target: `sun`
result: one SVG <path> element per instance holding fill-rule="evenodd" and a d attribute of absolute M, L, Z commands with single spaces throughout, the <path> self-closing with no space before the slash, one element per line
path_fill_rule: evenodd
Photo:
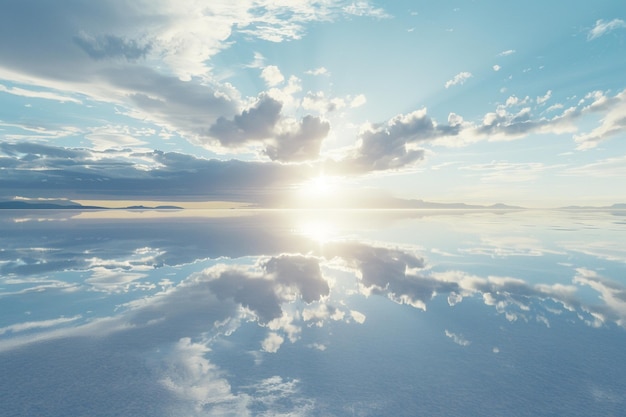
<path fill-rule="evenodd" d="M 314 178 L 310 180 L 309 184 L 305 184 L 305 188 L 310 192 L 321 195 L 327 194 L 333 189 L 333 185 L 331 180 L 327 177 L 323 175 Z"/>
<path fill-rule="evenodd" d="M 339 196 L 340 187 L 337 178 L 321 175 L 310 179 L 298 185 L 296 193 L 297 195 L 297 205 L 303 208 L 325 208 L 333 206 Z"/>

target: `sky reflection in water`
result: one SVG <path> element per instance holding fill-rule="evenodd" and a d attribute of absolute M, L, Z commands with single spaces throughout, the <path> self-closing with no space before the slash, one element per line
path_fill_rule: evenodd
<path fill-rule="evenodd" d="M 227 211 L 139 212 L 3 211 L 0 215 L 0 401 L 7 415 L 163 416 L 284 415 L 297 416 L 342 415 L 620 415 L 626 407 L 626 249 L 623 244 L 626 222 L 623 213 L 562 212 L 292 211 Z"/>

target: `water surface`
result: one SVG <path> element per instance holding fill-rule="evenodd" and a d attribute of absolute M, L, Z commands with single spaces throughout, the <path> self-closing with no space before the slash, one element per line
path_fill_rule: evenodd
<path fill-rule="evenodd" d="M 71 416 L 345 416 L 414 415 L 619 416 L 626 407 L 626 216 L 619 212 L 355 211 L 162 211 L 4 211 L 0 213 L 0 399 L 5 415 Z"/>

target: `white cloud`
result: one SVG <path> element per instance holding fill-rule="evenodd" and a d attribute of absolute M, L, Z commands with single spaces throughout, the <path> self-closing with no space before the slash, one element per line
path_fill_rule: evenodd
<path fill-rule="evenodd" d="M 353 108 L 359 107 L 363 105 L 367 102 L 367 100 L 364 94 L 360 94 L 353 98 L 350 103 L 350 107 Z"/>
<path fill-rule="evenodd" d="M 273 87 L 283 82 L 285 78 L 284 77 L 277 66 L 271 65 L 266 67 L 262 71 L 261 76 L 269 87 Z"/>
<path fill-rule="evenodd" d="M 574 136 L 574 140 L 579 144 L 577 148 L 582 150 L 594 148 L 601 142 L 608 138 L 619 134 L 626 131 L 626 89 L 611 99 L 603 95 L 595 97 L 595 101 L 587 107 L 591 110 L 597 109 L 599 110 L 608 107 L 608 111 L 603 118 L 599 126 L 589 132 Z"/>
<path fill-rule="evenodd" d="M 552 94 L 552 90 L 548 90 L 544 96 L 539 96 L 536 98 L 536 102 L 538 105 L 542 105 L 550 99 Z"/>
<path fill-rule="evenodd" d="M 563 105 L 564 104 L 558 103 L 551 106 L 546 109 L 547 112 L 550 112 L 562 109 L 565 106 Z"/>
<path fill-rule="evenodd" d="M 277 352 L 284 341 L 283 337 L 274 332 L 270 332 L 266 338 L 262 341 L 261 345 L 263 350 L 270 353 L 274 353 Z"/>
<path fill-rule="evenodd" d="M 500 56 L 508 56 L 514 54 L 516 51 L 512 49 L 507 50 L 503 51 L 498 54 Z"/>
<path fill-rule="evenodd" d="M 208 347 L 200 343 L 193 343 L 190 338 L 186 337 L 180 339 L 174 346 L 171 352 L 163 359 L 160 383 L 181 401 L 190 402 L 198 409 L 210 404 L 215 405 L 227 403 L 231 403 L 235 398 L 231 391 L 231 387 L 227 380 L 223 378 L 218 368 L 204 357 L 209 351 Z"/>
<path fill-rule="evenodd" d="M 349 14 L 357 16 L 366 16 L 380 18 L 387 18 L 392 17 L 381 8 L 377 8 L 373 6 L 366 1 L 357 1 L 343 8 L 343 11 Z"/>
<path fill-rule="evenodd" d="M 82 104 L 82 101 L 76 98 L 49 91 L 37 91 L 15 87 L 10 88 L 0 84 L 0 92 L 4 92 L 10 94 L 18 96 L 32 98 L 37 98 L 58 101 L 62 103 L 69 102 L 78 104 Z"/>
<path fill-rule="evenodd" d="M 90 269 L 92 275 L 84 281 L 91 285 L 94 290 L 112 293 L 128 292 L 131 287 L 136 284 L 138 280 L 147 277 L 147 274 L 133 272 L 123 269 L 112 269 L 101 267 L 94 267 Z"/>
<path fill-rule="evenodd" d="M 329 76 L 330 74 L 330 72 L 324 67 L 320 67 L 315 69 L 306 71 L 305 74 L 309 75 L 318 76 Z"/>
<path fill-rule="evenodd" d="M 454 76 L 453 79 L 449 80 L 445 83 L 445 88 L 448 88 L 452 86 L 461 84 L 465 83 L 466 80 L 472 77 L 472 74 L 469 72 L 461 72 Z"/>
<path fill-rule="evenodd" d="M 362 313 L 359 312 L 355 310 L 351 310 L 350 313 L 350 315 L 354 321 L 360 324 L 363 324 L 365 321 L 366 320 L 366 316 Z"/>
<path fill-rule="evenodd" d="M 6 333 L 14 333 L 32 330 L 35 329 L 46 329 L 52 327 L 54 327 L 73 322 L 83 317 L 79 315 L 78 316 L 68 317 L 63 317 L 56 319 L 45 320 L 21 323 L 11 325 L 0 328 L 0 335 L 4 335 Z"/>
<path fill-rule="evenodd" d="M 512 96 L 508 97 L 505 103 L 505 106 L 508 107 L 519 106 L 527 104 L 530 99 L 527 95 L 524 99 L 521 99 L 514 95 Z"/>
<path fill-rule="evenodd" d="M 85 138 L 91 142 L 93 148 L 97 150 L 104 150 L 114 148 L 125 148 L 132 147 L 137 149 L 142 145 L 149 143 L 139 137 L 156 135 L 156 131 L 152 129 L 142 130 L 126 126 L 114 125 L 106 125 L 89 129 L 90 133 L 85 134 Z"/>
<path fill-rule="evenodd" d="M 492 66 L 493 70 L 497 72 L 498 71 L 501 69 L 501 66 L 496 64 Z"/>
<path fill-rule="evenodd" d="M 595 316 L 596 318 L 605 317 L 609 314 L 616 319 L 617 325 L 626 326 L 626 287 L 617 282 L 611 281 L 601 276 L 597 272 L 584 268 L 577 268 L 577 274 L 573 281 L 574 283 L 588 286 L 596 291 L 600 294 L 600 298 L 604 301 L 607 311 L 601 311 Z"/>
<path fill-rule="evenodd" d="M 588 32 L 588 40 L 592 40 L 602 36 L 608 33 L 617 29 L 622 29 L 626 28 L 626 22 L 623 20 L 617 18 L 607 22 L 601 19 L 597 20 L 594 27 Z"/>
<path fill-rule="evenodd" d="M 471 342 L 464 338 L 462 335 L 451 332 L 446 329 L 445 331 L 445 335 L 453 340 L 453 342 L 461 346 L 467 346 L 471 344 Z"/>

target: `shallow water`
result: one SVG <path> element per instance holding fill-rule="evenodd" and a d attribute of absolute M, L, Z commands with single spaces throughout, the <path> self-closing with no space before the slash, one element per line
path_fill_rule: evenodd
<path fill-rule="evenodd" d="M 0 212 L 0 401 L 6 415 L 139 416 L 291 415 L 303 416 L 472 415 L 542 416 L 555 415 L 623 415 L 626 401 L 626 217 L 621 212 L 344 211 L 64 211 L 4 211 Z"/>

